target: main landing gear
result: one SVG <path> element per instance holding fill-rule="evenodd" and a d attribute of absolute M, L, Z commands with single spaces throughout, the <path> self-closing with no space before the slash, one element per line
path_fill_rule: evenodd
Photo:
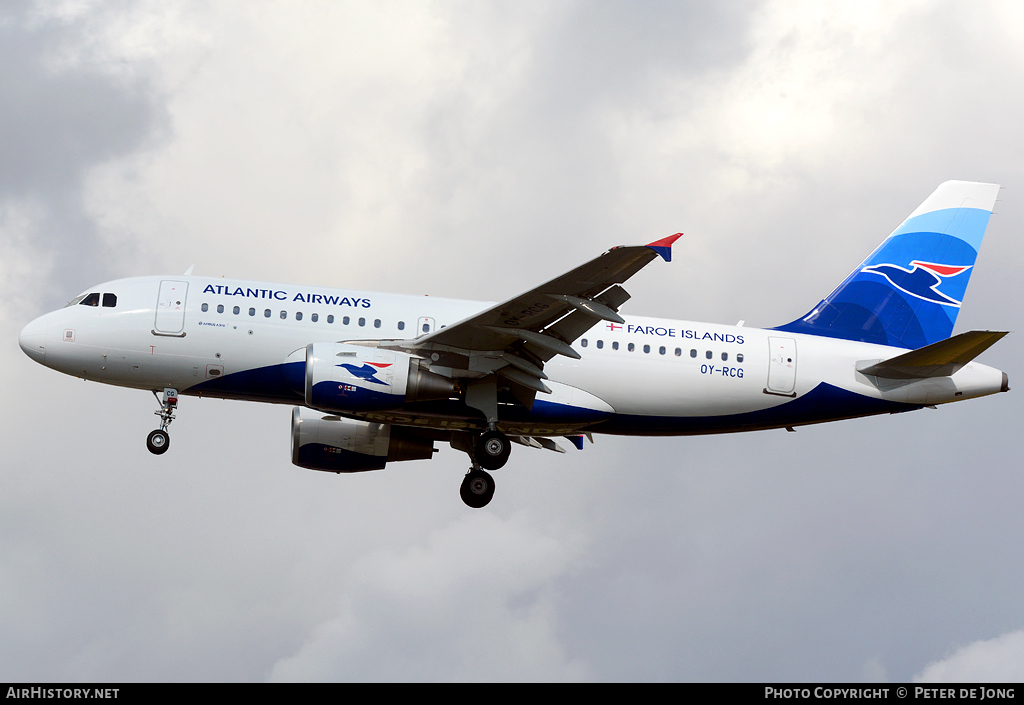
<path fill-rule="evenodd" d="M 497 470 L 505 465 L 510 455 L 511 443 L 507 436 L 499 431 L 492 429 L 480 435 L 474 445 L 475 457 L 480 466 L 488 470 Z"/>
<path fill-rule="evenodd" d="M 490 502 L 494 494 L 495 486 L 493 478 L 486 470 L 497 470 L 504 466 L 509 458 L 511 442 L 506 435 L 493 428 L 475 438 L 472 444 L 460 443 L 458 447 L 466 451 L 470 456 L 472 464 L 461 485 L 460 494 L 465 504 L 473 508 L 482 508 Z"/>
<path fill-rule="evenodd" d="M 494 494 L 495 486 L 491 475 L 477 466 L 473 466 L 465 477 L 460 488 L 460 494 L 465 504 L 472 508 L 482 508 L 490 502 Z"/>
<path fill-rule="evenodd" d="M 161 418 L 160 428 L 151 432 L 147 439 L 147 447 L 152 454 L 159 455 L 167 451 L 169 447 L 170 439 L 166 429 L 175 417 L 173 413 L 177 406 L 178 400 L 177 390 L 172 388 L 165 388 L 161 399 L 153 389 L 153 393 L 161 407 L 159 411 L 153 412 Z"/>

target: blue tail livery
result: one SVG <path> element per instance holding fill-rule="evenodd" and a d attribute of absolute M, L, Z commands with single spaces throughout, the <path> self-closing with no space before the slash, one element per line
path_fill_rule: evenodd
<path fill-rule="evenodd" d="M 995 184 L 949 181 L 942 184 L 857 268 L 827 297 L 806 315 L 775 330 L 809 334 L 914 349 L 946 339 L 952 332 L 994 204 L 999 187 Z"/>

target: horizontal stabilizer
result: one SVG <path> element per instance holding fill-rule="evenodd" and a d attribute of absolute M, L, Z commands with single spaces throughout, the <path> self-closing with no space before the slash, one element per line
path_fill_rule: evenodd
<path fill-rule="evenodd" d="M 949 376 L 955 373 L 1006 335 L 1007 331 L 969 331 L 880 362 L 868 361 L 858 364 L 857 371 L 865 375 L 893 379 L 914 379 Z"/>

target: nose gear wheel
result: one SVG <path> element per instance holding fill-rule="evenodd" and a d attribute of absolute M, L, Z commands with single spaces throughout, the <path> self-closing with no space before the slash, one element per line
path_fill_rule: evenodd
<path fill-rule="evenodd" d="M 154 413 L 160 417 L 161 421 L 159 429 L 152 431 L 147 438 L 147 447 L 150 452 L 159 456 L 168 450 L 170 441 L 169 435 L 166 429 L 175 417 L 173 413 L 177 406 L 178 400 L 177 390 L 172 388 L 164 388 L 162 400 L 153 389 L 153 393 L 160 404 L 160 409 Z"/>
<path fill-rule="evenodd" d="M 151 432 L 147 439 L 147 447 L 151 453 L 158 455 L 162 454 L 168 450 L 170 441 L 169 435 L 166 431 L 157 429 Z"/>

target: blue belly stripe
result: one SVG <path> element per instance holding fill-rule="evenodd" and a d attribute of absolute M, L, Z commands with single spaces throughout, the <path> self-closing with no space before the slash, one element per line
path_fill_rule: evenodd
<path fill-rule="evenodd" d="M 622 435 L 694 435 L 759 430 L 888 413 L 897 413 L 919 409 L 922 405 L 914 405 L 872 398 L 842 389 L 822 382 L 810 392 L 789 402 L 772 408 L 738 414 L 701 417 L 633 416 L 620 414 L 589 429 L 595 432 Z"/>

